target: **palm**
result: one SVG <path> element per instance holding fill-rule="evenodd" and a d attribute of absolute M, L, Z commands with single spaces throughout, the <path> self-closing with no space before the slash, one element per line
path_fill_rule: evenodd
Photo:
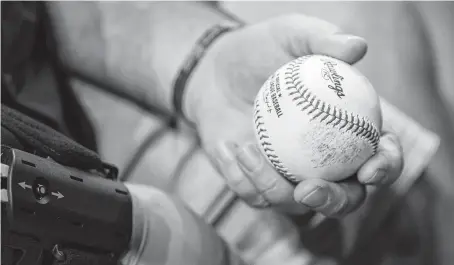
<path fill-rule="evenodd" d="M 266 24 L 259 24 L 252 27 L 236 32 L 235 35 L 227 36 L 223 42 L 219 45 L 214 66 L 217 78 L 216 82 L 220 89 L 224 91 L 225 96 L 230 97 L 234 97 L 251 105 L 260 88 L 268 77 L 280 67 L 294 58 L 288 54 L 273 36 Z"/>
<path fill-rule="evenodd" d="M 234 142 L 240 146 L 253 140 L 253 101 L 257 93 L 267 77 L 267 74 L 254 75 L 254 73 L 243 70 L 244 65 L 238 61 L 239 67 L 231 67 L 236 70 L 227 73 L 225 72 L 220 76 L 224 81 L 219 80 L 216 86 L 218 87 L 209 98 L 210 103 L 204 103 L 210 105 L 211 112 L 205 114 L 200 128 L 201 137 L 206 147 L 211 145 L 213 141 L 221 139 Z"/>
<path fill-rule="evenodd" d="M 258 24 L 254 26 L 238 31 L 226 36 L 212 48 L 206 59 L 208 63 L 202 64 L 197 71 L 210 74 L 200 75 L 204 78 L 195 81 L 195 93 L 200 97 L 196 103 L 198 111 L 198 127 L 203 145 L 210 158 L 219 158 L 217 147 L 220 141 L 232 143 L 238 150 L 249 144 L 256 142 L 253 124 L 253 102 L 259 90 L 268 77 L 280 67 L 296 57 L 290 55 L 273 37 L 267 24 Z M 293 188 L 285 182 L 275 188 L 280 197 L 279 201 L 287 202 L 292 201 Z M 237 183 L 230 183 L 230 185 L 244 185 L 241 181 Z M 269 165 L 269 169 L 278 175 Z M 283 202 L 282 206 L 287 205 Z"/>
<path fill-rule="evenodd" d="M 212 76 L 204 79 L 205 85 L 211 88 L 203 93 L 211 93 L 205 96 L 204 108 L 212 111 L 205 111 L 204 115 L 200 132 L 203 140 L 208 147 L 212 142 L 220 139 L 233 141 L 240 145 L 246 142 L 254 141 L 252 122 L 253 101 L 260 88 L 269 76 L 281 66 L 294 58 L 274 39 L 268 23 L 264 24 L 258 24 L 233 33 L 224 37 L 221 42 L 216 45 L 210 53 L 212 65 L 206 66 L 211 68 L 213 72 Z M 203 124 L 210 124 L 204 127 Z"/>

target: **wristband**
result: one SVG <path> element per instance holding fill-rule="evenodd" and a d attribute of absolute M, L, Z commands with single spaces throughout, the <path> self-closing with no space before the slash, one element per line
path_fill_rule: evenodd
<path fill-rule="evenodd" d="M 185 88 L 188 81 L 195 68 L 198 64 L 200 60 L 204 55 L 206 51 L 209 47 L 214 41 L 225 33 L 229 32 L 236 29 L 241 26 L 237 24 L 228 23 L 230 24 L 218 24 L 208 29 L 198 40 L 195 46 L 188 57 L 183 64 L 174 83 L 173 88 L 173 106 L 177 117 L 179 116 L 185 118 L 183 111 L 183 101 Z"/>

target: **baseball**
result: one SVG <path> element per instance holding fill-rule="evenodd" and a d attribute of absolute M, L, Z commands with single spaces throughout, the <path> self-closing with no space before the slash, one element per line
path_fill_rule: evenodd
<path fill-rule="evenodd" d="M 338 181 L 349 177 L 356 173 L 362 164 L 375 153 L 378 146 L 382 122 L 381 111 L 378 96 L 367 78 L 352 66 L 342 61 L 324 55 L 312 55 L 302 57 L 294 60 L 281 67 L 264 83 L 255 99 L 254 120 L 256 138 L 263 154 L 279 173 L 291 181 L 296 182 L 309 178 L 319 178 L 331 181 Z"/>

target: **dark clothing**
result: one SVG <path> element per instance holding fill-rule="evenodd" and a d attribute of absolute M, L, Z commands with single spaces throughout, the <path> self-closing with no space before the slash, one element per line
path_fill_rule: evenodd
<path fill-rule="evenodd" d="M 1 140 L 3 145 L 41 155 L 45 157 L 49 156 L 54 160 L 62 164 L 85 170 L 100 169 L 103 165 L 96 152 L 96 143 L 92 127 L 68 82 L 68 77 L 60 67 L 56 55 L 56 47 L 52 37 L 44 2 L 2 2 L 2 45 L 1 108 L 2 113 Z M 110 265 L 118 263 L 109 256 L 87 253 L 78 249 L 61 248 L 66 258 L 62 261 L 52 258 L 51 252 L 36 249 L 33 253 L 17 251 L 18 241 L 8 246 L 9 225 L 8 218 L 2 221 L 2 264 L 23 264 L 28 262 L 21 255 L 39 254 L 30 258 L 41 260 L 43 264 L 59 265 L 63 264 Z M 6 215 L 6 207 L 2 200 L 2 215 Z"/>
<path fill-rule="evenodd" d="M 68 136 L 86 147 L 96 151 L 96 144 L 94 132 L 88 119 L 78 100 L 69 84 L 69 79 L 59 64 L 56 56 L 57 52 L 45 7 L 45 2 L 2 2 L 2 79 L 2 104 L 18 110 Z"/>

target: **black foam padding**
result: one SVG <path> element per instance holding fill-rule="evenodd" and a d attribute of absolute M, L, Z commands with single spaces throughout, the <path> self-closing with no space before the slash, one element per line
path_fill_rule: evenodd
<path fill-rule="evenodd" d="M 6 106 L 2 105 L 1 110 L 2 141 L 6 143 L 15 145 L 20 144 L 26 149 L 35 151 L 42 155 L 49 156 L 57 162 L 67 166 L 75 167 L 81 169 L 98 169 L 102 167 L 102 162 L 97 153 L 79 144 L 71 139 L 48 126 L 37 121 L 17 111 Z M 17 137 L 14 141 L 13 136 Z"/>

